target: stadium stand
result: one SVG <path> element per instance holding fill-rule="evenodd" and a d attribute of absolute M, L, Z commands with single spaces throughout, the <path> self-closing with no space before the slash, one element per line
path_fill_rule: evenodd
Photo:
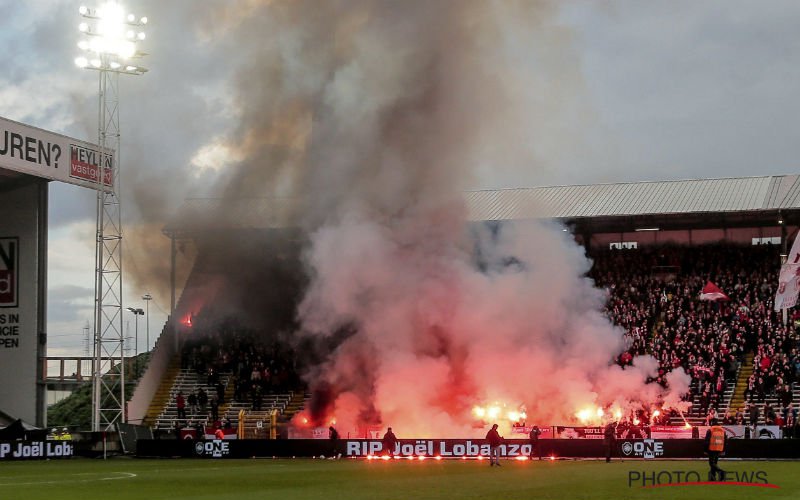
<path fill-rule="evenodd" d="M 509 189 L 466 193 L 470 221 L 527 221 L 539 218 L 555 219 L 566 225 L 595 263 L 589 275 L 608 292 L 607 315 L 625 331 L 626 348 L 616 361 L 625 366 L 636 354 L 651 353 L 658 359 L 661 371 L 653 382 L 664 383 L 664 374 L 681 365 L 692 377 L 692 408 L 686 417 L 693 424 L 704 423 L 710 411 L 749 421 L 749 403 L 758 404 L 760 424 L 770 420 L 769 409 L 800 401 L 797 381 L 800 368 L 794 317 L 790 327 L 784 328 L 780 316 L 772 310 L 781 249 L 772 245 L 750 245 L 750 239 L 786 244 L 800 215 L 800 175 Z M 231 375 L 227 386 L 225 415 L 230 418 L 240 410 L 266 417 L 267 408 L 281 409 L 286 414 L 300 407 L 307 396 L 296 375 L 296 367 L 275 367 L 276 360 L 295 359 L 291 352 L 276 352 L 273 345 L 236 341 L 223 345 L 215 335 L 233 339 L 260 334 L 274 339 L 279 331 L 293 331 L 293 310 L 304 281 L 299 258 L 304 238 L 292 222 L 291 202 L 277 199 L 196 199 L 185 202 L 181 215 L 163 231 L 174 241 L 192 241 L 198 250 L 193 269 L 176 308 L 176 324 L 190 318 L 192 332 L 179 335 L 182 349 L 171 354 L 181 359 L 179 366 L 202 374 L 210 362 Z M 246 316 L 256 314 L 261 322 L 258 332 L 237 327 L 210 332 L 209 352 L 219 353 L 222 359 L 206 360 L 201 347 L 194 353 L 190 344 L 201 336 L 203 315 L 215 317 L 208 304 L 223 310 L 226 303 Z M 699 301 L 699 294 L 708 280 L 719 286 L 732 300 L 724 302 Z M 176 359 L 162 377 L 175 377 L 162 408 L 171 405 L 178 389 Z M 261 410 L 254 409 L 258 393 L 251 390 L 254 366 L 261 374 Z M 139 409 L 156 400 L 143 392 Z M 629 250 L 609 250 L 614 245 L 630 244 Z M 671 415 L 672 423 L 683 423 L 681 415 Z M 197 357 L 203 358 L 198 372 Z"/>
<path fill-rule="evenodd" d="M 657 358 L 660 366 L 657 382 L 663 383 L 665 374 L 681 365 L 692 377 L 692 408 L 687 417 L 692 424 L 700 424 L 713 410 L 722 418 L 727 411 L 732 415 L 741 410 L 745 399 L 781 409 L 797 397 L 797 342 L 794 330 L 783 326 L 780 317 L 773 309 L 774 281 L 779 265 L 779 249 L 771 245 L 710 244 L 696 247 L 676 246 L 655 246 L 632 250 L 600 250 L 593 253 L 594 264 L 591 275 L 609 294 L 606 311 L 613 322 L 625 329 L 626 350 L 617 359 L 622 366 L 631 363 L 633 356 L 648 353 Z M 699 296 L 707 281 L 715 283 L 730 297 L 730 301 L 700 301 Z M 755 363 L 755 372 L 749 378 L 751 390 L 738 392 L 742 396 L 731 405 L 739 375 L 752 369 L 751 358 Z M 760 422 L 765 423 L 766 417 L 762 410 Z"/>

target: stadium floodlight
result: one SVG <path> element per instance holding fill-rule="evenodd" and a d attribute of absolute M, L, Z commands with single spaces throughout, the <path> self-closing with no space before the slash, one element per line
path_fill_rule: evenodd
<path fill-rule="evenodd" d="M 84 34 L 89 36 L 89 40 L 82 40 L 77 46 L 83 51 L 89 53 L 90 60 L 99 60 L 101 65 L 80 66 L 92 69 L 116 71 L 132 74 L 142 74 L 147 70 L 139 65 L 125 64 L 128 60 L 143 56 L 137 49 L 137 42 L 143 41 L 146 37 L 145 31 L 139 31 L 146 23 L 146 16 L 138 20 L 134 14 L 126 14 L 121 4 L 115 1 L 109 1 L 95 9 L 84 6 L 79 7 L 79 13 L 86 19 L 93 22 L 80 22 L 79 31 Z"/>
<path fill-rule="evenodd" d="M 108 0 L 96 8 L 81 5 L 78 10 L 83 19 L 78 28 L 83 36 L 77 47 L 85 54 L 75 59 L 75 64 L 81 68 L 97 70 L 99 74 L 98 146 L 103 173 L 97 175 L 97 182 L 104 188 L 98 190 L 96 207 L 97 219 L 95 264 L 94 357 L 92 399 L 92 426 L 94 431 L 102 431 L 127 420 L 125 408 L 125 338 L 122 327 L 123 297 L 121 204 L 119 199 L 120 159 L 119 104 L 119 74 L 141 75 L 148 70 L 130 59 L 141 58 L 145 54 L 137 50 L 137 44 L 144 39 L 142 28 L 145 23 L 126 11 L 117 0 Z M 115 151 L 114 160 L 108 162 L 109 151 Z M 138 324 L 136 345 L 138 350 Z M 139 316 L 142 312 L 130 311 Z"/>
<path fill-rule="evenodd" d="M 126 307 L 126 311 L 127 310 L 135 315 L 135 363 L 135 373 L 138 378 L 138 316 L 145 314 L 145 311 L 141 308 Z"/>

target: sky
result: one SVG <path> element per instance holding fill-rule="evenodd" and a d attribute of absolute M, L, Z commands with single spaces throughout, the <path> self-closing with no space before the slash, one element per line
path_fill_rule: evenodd
<path fill-rule="evenodd" d="M 535 68 L 529 100 L 519 110 L 531 116 L 519 140 L 528 141 L 535 164 L 484 164 L 470 184 L 472 189 L 611 182 L 785 174 L 796 173 L 800 147 L 798 84 L 800 80 L 800 3 L 793 0 L 680 0 L 653 3 L 638 0 L 568 1 L 530 3 L 542 12 L 543 21 L 536 24 L 531 44 L 515 55 L 521 65 Z M 140 63 L 150 70 L 141 77 L 123 77 L 120 102 L 122 199 L 125 222 L 125 306 L 144 307 L 142 293 L 154 294 L 150 309 L 151 344 L 164 324 L 168 307 L 168 240 L 160 234 L 164 224 L 186 198 L 220 196 L 229 188 L 231 175 L 254 139 L 259 116 L 269 116 L 271 77 L 259 64 L 274 44 L 291 44 L 292 40 L 273 40 L 274 24 L 292 22 L 291 18 L 272 18 L 266 5 L 283 1 L 235 0 L 130 0 L 124 4 L 130 12 L 150 18 L 141 49 L 149 54 Z M 80 2 L 60 0 L 0 0 L 0 43 L 4 47 L 0 77 L 0 116 L 92 142 L 97 136 L 97 73 L 76 68 Z M 55 182 L 50 187 L 48 328 L 50 356 L 84 354 L 84 326 L 91 321 L 94 271 L 94 192 Z M 313 55 L 298 51 L 298 58 L 285 64 L 313 64 Z M 140 350 L 144 348 L 143 323 L 139 322 Z M 257 184 L 248 195 L 257 194 L 263 186 Z M 134 331 L 132 314 L 125 322 Z"/>

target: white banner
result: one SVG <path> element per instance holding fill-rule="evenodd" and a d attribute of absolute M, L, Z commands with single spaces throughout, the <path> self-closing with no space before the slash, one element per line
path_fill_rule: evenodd
<path fill-rule="evenodd" d="M 800 288 L 800 276 L 797 275 L 800 270 L 800 237 L 796 237 L 789 255 L 786 261 L 782 266 L 780 271 L 778 288 L 775 300 L 775 310 L 788 309 L 796 305 Z"/>
<path fill-rule="evenodd" d="M 108 149 L 105 155 L 101 154 L 99 147 L 93 144 L 16 122 L 0 117 L 0 168 L 11 170 L 35 176 L 64 182 L 100 190 L 110 191 L 113 184 L 114 151 Z"/>

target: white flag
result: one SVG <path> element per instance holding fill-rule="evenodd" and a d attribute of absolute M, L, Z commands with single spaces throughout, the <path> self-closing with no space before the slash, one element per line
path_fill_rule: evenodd
<path fill-rule="evenodd" d="M 780 271 L 778 288 L 775 300 L 775 310 L 787 309 L 795 306 L 797 301 L 800 290 L 800 257 L 800 237 L 796 237 L 791 250 L 786 261 L 782 266 Z"/>

